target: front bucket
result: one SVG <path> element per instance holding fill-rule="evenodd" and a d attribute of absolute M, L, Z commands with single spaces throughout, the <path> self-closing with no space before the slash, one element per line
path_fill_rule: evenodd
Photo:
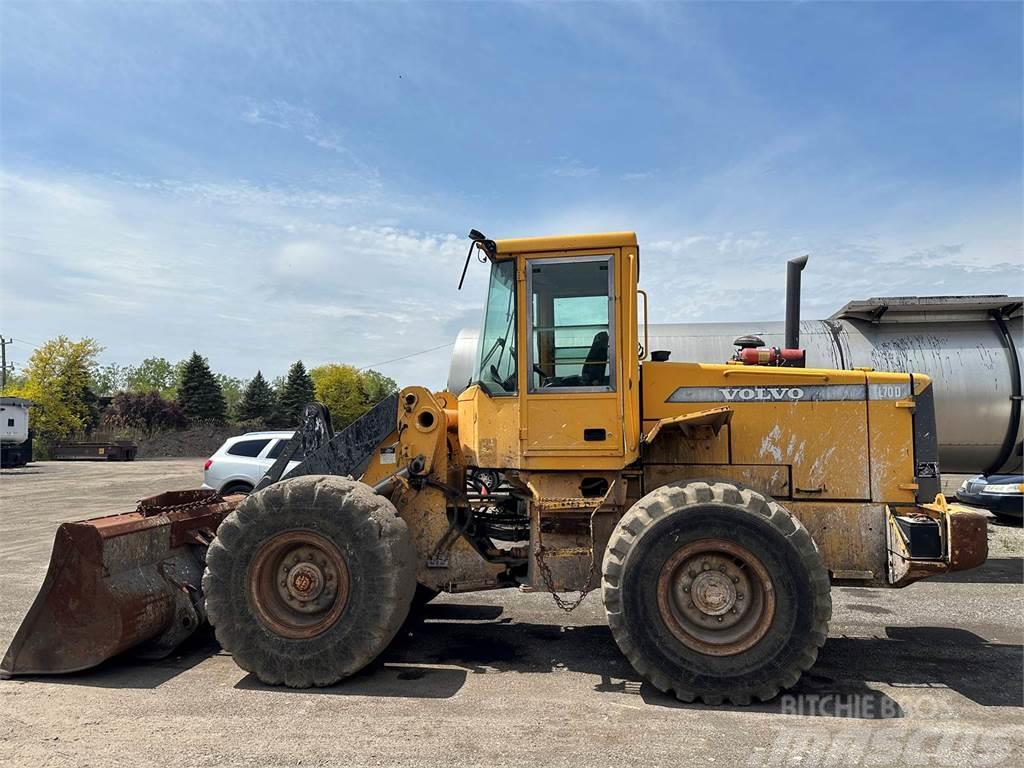
<path fill-rule="evenodd" d="M 206 547 L 221 521 L 241 502 L 242 496 L 222 498 L 214 491 L 172 491 L 140 501 L 137 511 L 59 525 L 48 569 L 41 589 L 0 664 L 2 676 L 67 673 L 86 669 L 135 646 L 145 655 L 158 658 L 168 654 L 205 621 L 201 589 Z"/>

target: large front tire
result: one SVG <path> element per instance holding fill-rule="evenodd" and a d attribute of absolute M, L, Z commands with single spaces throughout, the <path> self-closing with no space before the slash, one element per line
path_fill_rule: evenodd
<path fill-rule="evenodd" d="M 831 613 L 830 578 L 814 542 L 801 523 L 777 503 L 752 490 L 725 483 L 690 482 L 667 485 L 645 496 L 624 515 L 609 541 L 604 560 L 602 587 L 607 616 L 614 638 L 635 669 L 658 688 L 688 702 L 698 698 L 711 705 L 727 701 L 741 705 L 774 697 L 780 690 L 791 687 L 814 662 L 826 636 Z"/>
<path fill-rule="evenodd" d="M 358 481 L 332 476 L 308 476 L 278 482 L 250 496 L 222 522 L 209 548 L 203 583 L 207 612 L 218 640 L 240 667 L 255 674 L 262 682 L 300 688 L 330 685 L 359 671 L 375 659 L 392 640 L 408 614 L 415 589 L 415 553 L 408 530 L 391 503 Z"/>

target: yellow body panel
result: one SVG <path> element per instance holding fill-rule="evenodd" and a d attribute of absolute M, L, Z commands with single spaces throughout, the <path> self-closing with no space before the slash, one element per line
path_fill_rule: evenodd
<path fill-rule="evenodd" d="M 785 466 L 790 470 L 792 497 L 870 500 L 867 415 L 864 397 L 865 373 L 850 371 L 679 363 L 644 363 L 643 377 L 645 422 L 697 411 L 725 403 L 735 411 L 728 430 L 728 460 L 735 464 Z M 811 398 L 854 394 L 859 387 L 860 400 L 819 400 Z"/>
<path fill-rule="evenodd" d="M 496 240 L 498 258 L 509 258 L 521 254 L 532 254 L 540 252 L 567 251 L 577 252 L 583 250 L 599 248 L 603 249 L 625 247 L 631 247 L 635 250 L 638 244 L 636 234 L 632 232 L 614 232 L 610 233 L 580 234 L 508 239 Z"/>
<path fill-rule="evenodd" d="M 514 396 L 508 397 L 492 397 L 483 392 L 479 386 L 471 386 L 460 394 L 458 401 L 458 432 L 461 449 L 468 465 L 480 467 L 517 469 L 521 466 L 520 437 L 519 398 Z"/>
<path fill-rule="evenodd" d="M 869 432 L 871 498 L 893 504 L 911 504 L 915 502 L 917 487 L 914 474 L 913 425 L 914 402 L 908 375 L 872 372 L 868 374 L 869 386 L 868 418 Z M 918 384 L 918 378 L 916 374 L 913 381 Z M 876 395 L 886 395 L 884 399 Z"/>
<path fill-rule="evenodd" d="M 914 503 L 913 410 L 909 375 L 853 371 L 666 362 L 643 364 L 643 409 L 645 432 L 661 420 L 726 404 L 734 411 L 729 425 L 715 439 L 691 448 L 684 439 L 669 447 L 653 446 L 644 459 L 653 463 L 688 463 L 689 455 L 702 460 L 693 463 L 782 466 L 790 472 L 790 495 L 792 499 L 870 501 L 898 504 Z"/>

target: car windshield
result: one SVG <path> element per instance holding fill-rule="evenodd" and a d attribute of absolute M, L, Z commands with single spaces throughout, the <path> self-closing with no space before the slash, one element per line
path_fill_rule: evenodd
<path fill-rule="evenodd" d="M 474 378 L 488 393 L 500 395 L 517 393 L 516 344 L 516 312 L 515 261 L 493 262 L 491 272 L 480 344 L 480 356 Z"/>

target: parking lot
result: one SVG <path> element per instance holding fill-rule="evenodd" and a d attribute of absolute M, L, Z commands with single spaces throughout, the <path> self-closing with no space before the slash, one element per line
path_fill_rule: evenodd
<path fill-rule="evenodd" d="M 986 765 L 1019 764 L 1024 757 L 1024 597 L 1021 528 L 991 523 L 990 560 L 983 568 L 894 590 L 837 588 L 830 637 L 814 669 L 785 697 L 749 708 L 684 705 L 642 683 L 620 654 L 605 625 L 599 595 L 592 595 L 571 615 L 557 609 L 547 594 L 512 591 L 445 596 L 428 606 L 424 623 L 411 625 L 373 668 L 329 690 L 301 691 L 265 687 L 239 668 L 205 635 L 161 662 L 112 661 L 95 670 L 66 677 L 0 681 L 0 764 L 13 766 L 158 764 L 166 766 L 563 765 L 567 766 L 772 765 Z M 134 508 L 135 499 L 168 489 L 197 487 L 201 477 L 202 459 L 176 459 L 123 464 L 42 462 L 0 475 L 0 651 L 5 649 L 42 581 L 57 523 Z"/>

